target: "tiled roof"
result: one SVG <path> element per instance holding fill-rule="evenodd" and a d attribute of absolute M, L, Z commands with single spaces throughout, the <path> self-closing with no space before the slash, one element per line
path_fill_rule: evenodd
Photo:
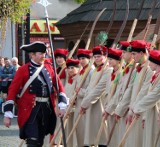
<path fill-rule="evenodd" d="M 113 4 L 113 0 L 88 0 L 87 2 L 83 4 L 79 7 L 71 12 L 65 17 L 58 22 L 57 25 L 67 24 L 79 22 L 94 21 L 95 18 L 98 14 L 103 8 L 107 8 L 105 12 L 104 12 L 99 20 L 100 21 L 109 21 L 113 11 L 114 6 Z M 126 0 L 117 0 L 117 9 L 114 21 L 123 21 L 125 15 L 126 9 Z M 142 0 L 129 0 L 130 3 L 129 4 L 130 10 L 128 18 L 128 20 L 134 20 L 135 16 L 136 16 L 140 6 Z M 140 15 L 139 20 L 144 20 L 148 19 L 148 15 L 152 5 L 153 1 L 154 0 L 145 0 L 145 2 L 143 6 L 143 8 Z M 153 12 L 153 19 L 156 19 L 158 15 L 158 13 L 160 9 L 160 2 L 157 2 L 157 4 Z"/>

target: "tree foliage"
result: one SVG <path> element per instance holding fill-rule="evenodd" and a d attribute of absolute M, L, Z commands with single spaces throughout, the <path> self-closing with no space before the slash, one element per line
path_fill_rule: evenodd
<path fill-rule="evenodd" d="M 32 4 L 33 0 L 0 0 L 0 19 L 1 35 L 1 41 L 5 39 L 6 37 L 6 28 L 8 20 L 10 20 L 15 23 L 18 23 L 22 21 L 22 16 L 25 16 L 27 13 L 31 4 Z"/>
<path fill-rule="evenodd" d="M 88 0 L 73 0 L 76 2 L 80 4 L 81 4 L 87 1 Z"/>

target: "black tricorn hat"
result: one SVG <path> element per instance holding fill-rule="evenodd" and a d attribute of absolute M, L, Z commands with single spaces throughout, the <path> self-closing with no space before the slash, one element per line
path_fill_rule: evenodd
<path fill-rule="evenodd" d="M 45 53 L 46 52 L 46 48 L 47 48 L 44 42 L 43 42 L 38 41 L 34 42 L 30 44 L 27 45 L 23 45 L 19 48 L 29 53 L 32 52 L 40 52 Z"/>

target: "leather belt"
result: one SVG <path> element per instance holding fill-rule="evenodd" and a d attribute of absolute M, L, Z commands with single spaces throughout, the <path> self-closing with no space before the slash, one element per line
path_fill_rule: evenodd
<path fill-rule="evenodd" d="M 49 101 L 49 97 L 37 97 L 36 96 L 35 101 L 40 102 L 48 102 Z"/>

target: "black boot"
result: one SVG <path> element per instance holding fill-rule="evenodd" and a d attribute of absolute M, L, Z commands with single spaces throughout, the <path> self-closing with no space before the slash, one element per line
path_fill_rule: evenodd
<path fill-rule="evenodd" d="M 107 147 L 107 145 L 98 145 L 98 147 Z"/>
<path fill-rule="evenodd" d="M 38 142 L 36 138 L 29 138 L 29 140 L 28 138 L 26 142 L 27 146 L 28 147 L 38 147 Z"/>

